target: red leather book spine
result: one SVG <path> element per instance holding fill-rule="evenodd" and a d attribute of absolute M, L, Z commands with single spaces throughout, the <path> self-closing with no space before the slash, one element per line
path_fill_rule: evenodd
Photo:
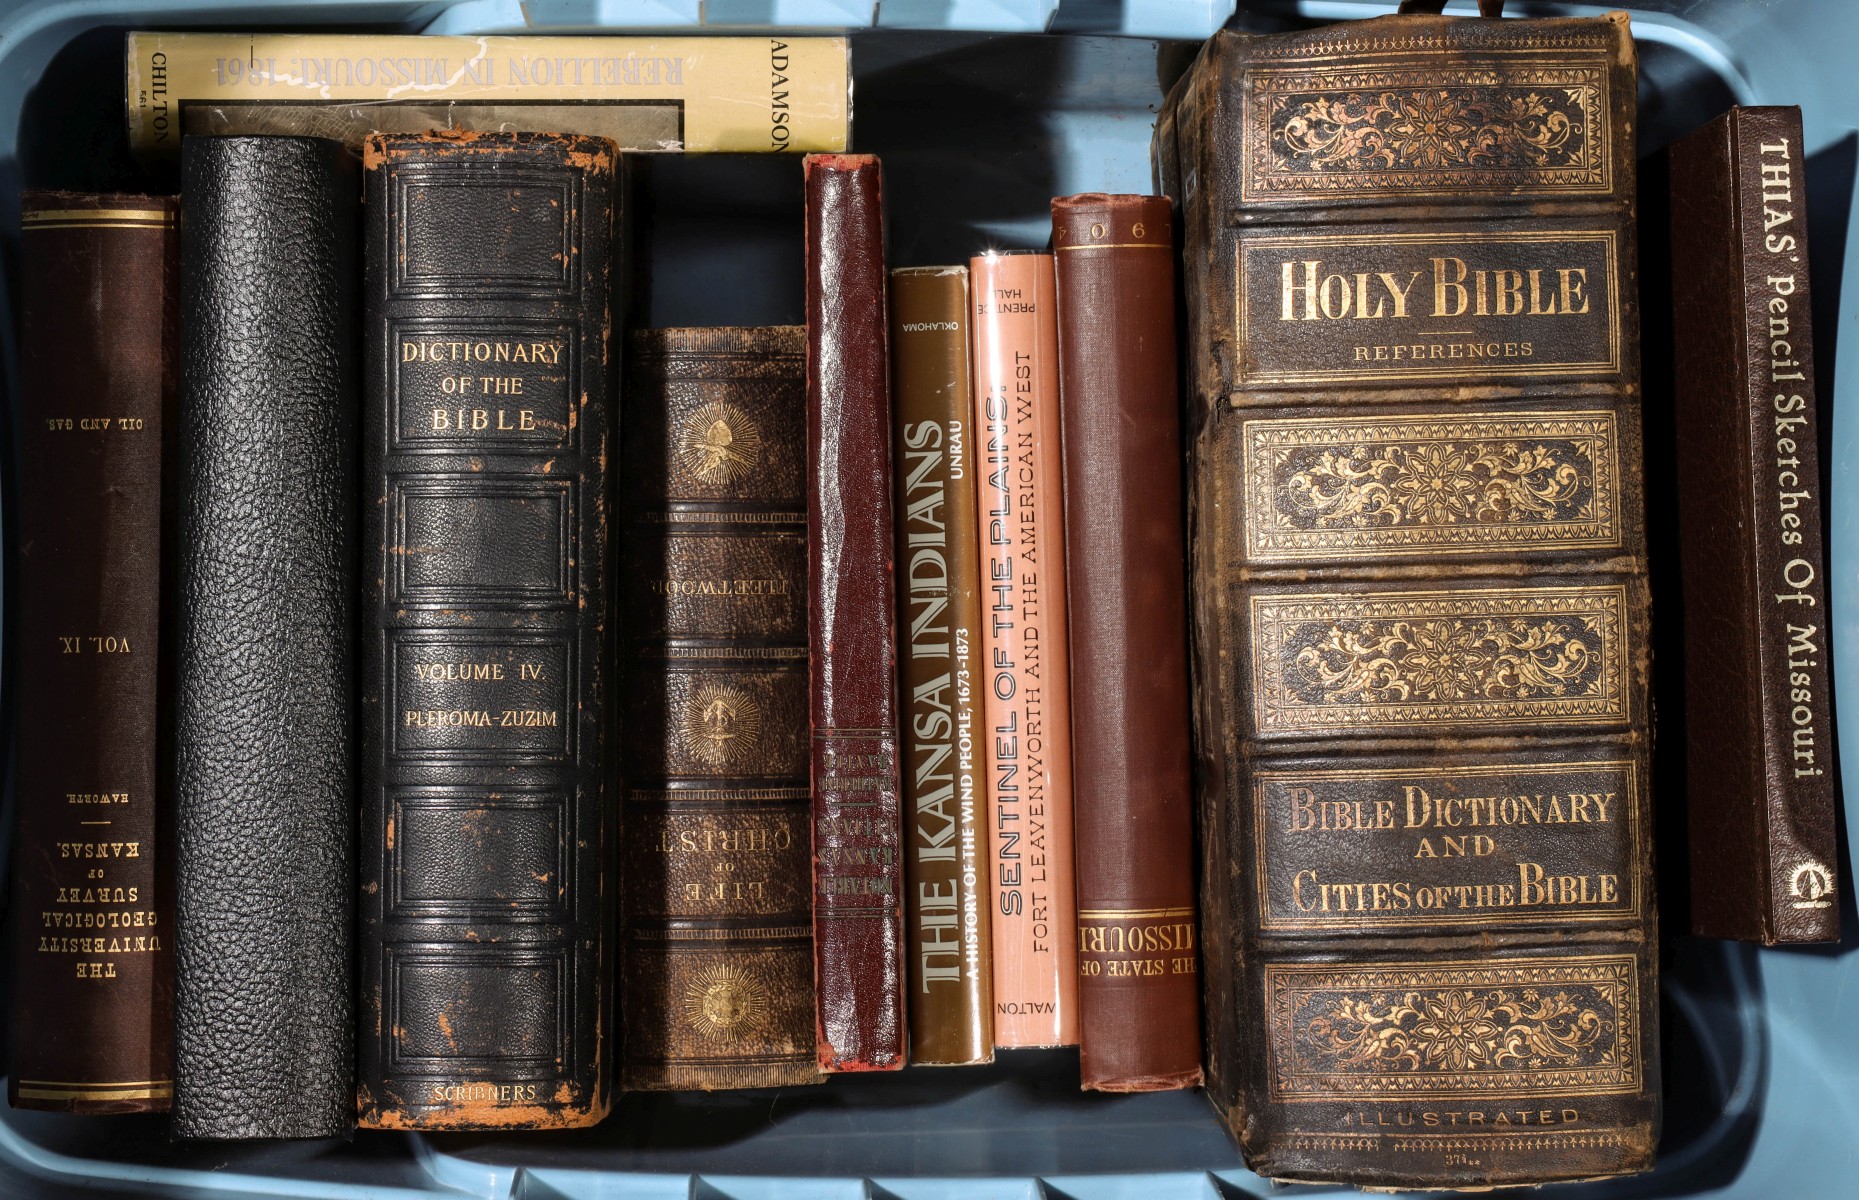
<path fill-rule="evenodd" d="M 874 156 L 829 154 L 805 159 L 806 239 L 811 769 L 818 1056 L 826 1071 L 891 1070 L 905 1063 L 904 940 L 892 528 L 888 500 L 892 491 L 887 299 L 880 164 Z"/>
<path fill-rule="evenodd" d="M 1055 199 L 1052 204 L 1056 275 L 1072 706 L 1081 1068 L 1084 1088 L 1109 1091 L 1148 1091 L 1195 1086 L 1201 1081 L 1199 984 L 1194 895 L 1181 444 L 1177 384 L 1172 223 L 1167 197 L 1086 195 Z"/>

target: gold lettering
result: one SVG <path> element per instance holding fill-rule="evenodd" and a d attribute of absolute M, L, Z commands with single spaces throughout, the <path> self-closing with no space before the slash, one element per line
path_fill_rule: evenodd
<path fill-rule="evenodd" d="M 1455 317 L 1465 313 L 1469 300 L 1467 289 L 1463 282 L 1467 274 L 1467 266 L 1463 259 L 1450 256 L 1432 258 L 1434 277 L 1434 298 L 1433 317 Z M 1447 301 L 1449 295 L 1454 298 L 1453 306 L 1448 310 Z M 1451 264 L 1452 276 L 1448 277 L 1448 264 Z"/>

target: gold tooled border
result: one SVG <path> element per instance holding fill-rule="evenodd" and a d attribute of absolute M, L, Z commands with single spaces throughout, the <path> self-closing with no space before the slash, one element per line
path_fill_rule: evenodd
<path fill-rule="evenodd" d="M 1581 47 L 1564 52 L 1520 46 L 1480 47 L 1472 56 L 1452 63 L 1366 60 L 1360 54 L 1314 55 L 1279 66 L 1255 66 L 1246 71 L 1242 79 L 1240 188 L 1242 204 L 1344 199 L 1403 203 L 1411 198 L 1480 196 L 1535 197 L 1605 196 L 1613 192 L 1616 143 L 1614 112 L 1614 76 L 1609 49 Z M 1586 136 L 1600 147 L 1594 166 L 1491 168 L 1460 171 L 1452 182 L 1385 184 L 1376 179 L 1425 174 L 1421 171 L 1358 173 L 1355 187 L 1346 172 L 1327 177 L 1311 171 L 1271 172 L 1269 96 L 1295 88 L 1312 92 L 1346 93 L 1409 86 L 1428 88 L 1473 86 L 1472 73 L 1505 74 L 1499 83 L 1520 88 L 1556 89 L 1587 85 L 1596 89 Z M 1401 73 L 1415 77 L 1411 86 L 1363 83 L 1364 75 Z M 1335 186 L 1311 186 L 1309 179 L 1336 179 Z M 1442 168 L 1431 171 L 1442 180 L 1453 178 L 1453 170 Z M 1558 181 L 1549 177 L 1559 173 L 1592 178 Z M 1567 73 L 1567 79 L 1528 78 L 1554 72 Z M 1275 189 L 1272 180 L 1290 181 Z M 1290 86 L 1270 87 L 1282 79 Z M 1395 49 L 1385 43 L 1378 50 Z"/>
<path fill-rule="evenodd" d="M 1266 1014 L 1267 1065 L 1271 1098 L 1290 1103 L 1378 1100 L 1382 1101 L 1536 1099 L 1549 1097 L 1636 1094 L 1643 1089 L 1644 1065 L 1640 1018 L 1641 995 L 1638 958 L 1630 953 L 1581 956 L 1356 964 L 1320 963 L 1265 964 L 1261 983 Z M 1300 1082 L 1297 1070 L 1281 1070 L 1281 1063 L 1296 1064 L 1294 1031 L 1281 1027 L 1280 993 L 1300 976 L 1359 976 L 1361 982 L 1331 984 L 1334 989 L 1396 990 L 1405 987 L 1439 986 L 1477 988 L 1499 983 L 1522 986 L 1575 982 L 1617 987 L 1615 1043 L 1617 1058 L 1613 1064 L 1582 1068 L 1555 1067 L 1510 1069 L 1496 1074 L 1526 1081 L 1512 1086 L 1476 1086 L 1479 1074 L 1461 1071 L 1455 1078 L 1460 1087 L 1444 1082 L 1425 1087 L 1414 1074 L 1362 1075 L 1345 1088 L 1322 1082 L 1342 1077 L 1341 1072 L 1311 1072 Z M 1418 982 L 1422 976 L 1461 972 L 1463 982 L 1429 986 Z M 1529 1082 L 1534 1076 L 1546 1080 L 1541 1086 Z M 1585 969 L 1586 978 L 1566 978 Z"/>
<path fill-rule="evenodd" d="M 165 229 L 177 225 L 175 213 L 164 208 L 133 209 L 44 209 L 23 211 L 21 217 L 22 231 L 74 228 L 142 228 Z"/>
<path fill-rule="evenodd" d="M 1249 596 L 1248 623 L 1252 673 L 1251 719 L 1255 735 L 1273 737 L 1362 733 L 1366 728 L 1433 729 L 1472 725 L 1490 727 L 1546 723 L 1585 727 L 1630 725 L 1635 717 L 1631 673 L 1634 639 L 1625 584 L 1608 585 L 1327 593 L 1268 593 Z M 1282 622 L 1264 623 L 1267 610 L 1301 604 L 1324 607 L 1321 619 L 1343 619 L 1342 612 L 1386 605 L 1390 617 L 1421 618 L 1432 608 L 1465 606 L 1469 617 L 1511 603 L 1537 612 L 1558 599 L 1583 603 L 1618 630 L 1614 645 L 1603 634 L 1599 651 L 1602 691 L 1597 698 L 1480 699 L 1468 702 L 1420 702 L 1380 705 L 1360 703 L 1282 707 L 1275 703 L 1284 678 L 1284 662 L 1262 639 Z M 1414 711 L 1405 715 L 1389 713 L 1402 707 Z"/>
<path fill-rule="evenodd" d="M 1357 557 L 1369 552 L 1390 556 L 1515 554 L 1530 551 L 1617 549 L 1624 544 L 1619 457 L 1620 430 L 1617 415 L 1608 409 L 1520 413 L 1486 411 L 1446 412 L 1417 417 L 1390 414 L 1350 418 L 1250 418 L 1242 422 L 1242 491 L 1245 507 L 1246 558 L 1253 562 L 1275 562 Z M 1272 464 L 1261 458 L 1280 443 L 1263 444 L 1260 439 L 1282 430 L 1358 431 L 1363 429 L 1430 426 L 1511 427 L 1583 421 L 1606 425 L 1604 456 L 1598 452 L 1593 458 L 1595 499 L 1604 500 L 1609 514 L 1605 520 L 1544 522 L 1531 527 L 1500 523 L 1464 523 L 1442 528 L 1465 534 L 1488 530 L 1497 536 L 1467 538 L 1460 543 L 1416 537 L 1403 543 L 1372 536 L 1387 527 L 1358 531 L 1339 530 L 1333 545 L 1318 544 L 1316 531 L 1264 527 L 1251 513 L 1279 511 L 1271 476 Z M 1549 530 L 1596 529 L 1581 536 L 1544 537 Z M 1571 434 L 1535 432 L 1528 437 L 1575 437 Z M 1390 434 L 1373 440 L 1402 440 Z"/>
<path fill-rule="evenodd" d="M 101 1101 L 172 1098 L 172 1079 L 112 1082 L 91 1082 L 26 1079 L 15 1080 L 17 1095 L 22 1099 L 49 1100 L 78 1100 Z"/>

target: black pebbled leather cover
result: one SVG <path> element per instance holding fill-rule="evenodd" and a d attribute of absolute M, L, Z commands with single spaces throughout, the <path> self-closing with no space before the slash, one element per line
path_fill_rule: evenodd
<path fill-rule="evenodd" d="M 355 577 L 355 246 L 358 186 L 354 164 L 339 143 L 318 138 L 187 138 L 183 153 L 180 466 L 177 583 L 175 796 L 177 807 L 174 1133 L 184 1137 L 313 1137 L 346 1133 L 352 1121 L 353 632 Z"/>
<path fill-rule="evenodd" d="M 541 134 L 376 135 L 365 146 L 366 240 L 365 521 L 359 1058 L 360 1122 L 374 1128 L 560 1128 L 592 1124 L 606 1114 L 610 1081 L 602 1039 L 614 960 L 613 836 L 604 773 L 609 669 L 609 270 L 615 209 L 615 147 L 605 139 Z"/>

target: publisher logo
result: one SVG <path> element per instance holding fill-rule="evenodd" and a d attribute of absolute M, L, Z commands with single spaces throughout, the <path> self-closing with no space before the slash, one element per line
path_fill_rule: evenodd
<path fill-rule="evenodd" d="M 1819 909 L 1831 907 L 1835 887 L 1832 874 L 1825 866 L 1816 861 L 1808 860 L 1797 865 L 1791 874 L 1789 888 L 1790 894 L 1796 898 L 1791 906 L 1797 909 Z"/>

